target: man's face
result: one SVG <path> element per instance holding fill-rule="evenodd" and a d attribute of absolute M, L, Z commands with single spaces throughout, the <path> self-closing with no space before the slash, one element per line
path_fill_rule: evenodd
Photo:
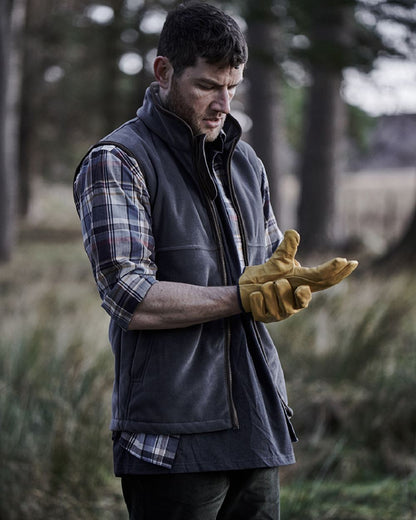
<path fill-rule="evenodd" d="M 230 103 L 235 94 L 237 86 L 242 82 L 244 65 L 240 65 L 238 68 L 230 67 L 218 67 L 218 65 L 207 63 L 203 58 L 198 58 L 196 65 L 185 69 L 179 77 L 173 75 L 169 90 L 166 95 L 166 107 L 185 121 L 191 128 L 194 135 L 206 134 L 208 141 L 214 141 L 218 136 L 224 124 L 225 118 L 230 110 Z"/>

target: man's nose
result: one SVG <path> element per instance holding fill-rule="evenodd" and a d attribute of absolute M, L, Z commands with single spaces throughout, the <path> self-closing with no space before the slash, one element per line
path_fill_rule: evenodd
<path fill-rule="evenodd" d="M 229 92 L 227 88 L 223 88 L 225 89 L 220 89 L 216 91 L 216 95 L 214 100 L 211 104 L 211 108 L 215 111 L 220 112 L 227 114 L 230 112 L 230 105 L 232 97 Z"/>

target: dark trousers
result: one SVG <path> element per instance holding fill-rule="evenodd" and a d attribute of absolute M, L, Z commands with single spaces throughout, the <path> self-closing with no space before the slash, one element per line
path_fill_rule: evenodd
<path fill-rule="evenodd" d="M 217 472 L 161 475 L 126 476 L 122 478 L 122 486 L 124 498 L 128 508 L 130 520 L 279 520 L 279 481 L 278 468 L 257 469 Z"/>

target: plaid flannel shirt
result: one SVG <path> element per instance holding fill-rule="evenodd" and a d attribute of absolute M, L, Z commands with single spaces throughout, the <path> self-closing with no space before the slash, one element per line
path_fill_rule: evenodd
<path fill-rule="evenodd" d="M 127 328 L 137 304 L 142 301 L 151 285 L 156 281 L 157 267 L 152 260 L 154 245 L 151 224 L 150 199 L 145 180 L 136 160 L 112 145 L 104 145 L 94 149 L 83 165 L 75 184 L 75 201 L 81 220 L 85 248 L 91 263 L 104 308 L 122 327 Z M 122 432 L 119 441 L 128 452 L 142 460 L 167 468 L 171 468 L 175 457 L 179 439 L 178 435 L 156 435 L 140 433 Z M 242 271 L 244 266 L 241 236 L 235 211 L 230 200 L 220 154 L 215 154 L 213 164 L 213 170 L 220 196 L 224 202 L 235 241 Z M 266 244 L 269 256 L 282 238 L 271 208 L 268 181 L 263 167 L 262 181 Z M 77 185 L 82 175 L 84 183 L 81 190 Z"/>

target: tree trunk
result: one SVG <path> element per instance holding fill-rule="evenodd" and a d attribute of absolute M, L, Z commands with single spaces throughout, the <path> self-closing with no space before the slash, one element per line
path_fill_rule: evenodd
<path fill-rule="evenodd" d="M 41 148 L 37 142 L 38 136 L 33 130 L 39 123 L 38 114 L 43 112 L 42 99 L 43 77 L 40 72 L 46 68 L 43 62 L 45 53 L 39 40 L 39 35 L 43 33 L 44 27 L 43 21 L 52 9 L 51 2 L 43 0 L 26 0 L 26 11 L 25 36 L 22 40 L 22 83 L 20 91 L 21 97 L 20 112 L 24 116 L 20 118 L 19 131 L 19 181 L 17 199 L 18 215 L 21 219 L 28 216 L 32 192 L 31 182 L 35 171 L 42 169 L 37 166 L 39 153 Z M 38 108 L 41 104 L 42 109 Z"/>
<path fill-rule="evenodd" d="M 19 45 L 21 41 L 21 32 L 24 24 L 25 12 L 25 0 L 16 0 L 7 2 L 3 0 L 0 4 L 0 183 L 1 187 L 0 194 L 0 261 L 4 262 L 10 260 L 16 239 L 16 202 L 18 167 L 18 146 L 19 98 L 21 78 L 21 54 Z"/>
<path fill-rule="evenodd" d="M 306 252 L 328 249 L 333 243 L 336 237 L 335 229 L 336 213 L 336 191 L 340 145 L 342 141 L 344 132 L 344 105 L 340 95 L 341 78 L 341 72 L 321 65 L 315 65 L 312 69 L 312 79 L 313 83 L 309 91 L 309 97 L 306 112 L 304 141 L 299 170 L 299 176 L 301 185 L 300 198 L 298 209 L 298 226 L 302 239 L 302 250 Z"/>
<path fill-rule="evenodd" d="M 8 173 L 6 152 L 7 148 L 6 141 L 6 136 L 7 132 L 6 127 L 7 99 L 7 81 L 9 65 L 10 31 L 10 13 L 5 1 L 0 3 L 0 183 L 2 187 L 0 191 L 0 261 L 6 261 L 10 259 L 12 249 L 14 240 L 14 231 L 12 227 L 11 216 L 12 212 L 10 179 Z"/>
<path fill-rule="evenodd" d="M 114 20 L 102 29 L 102 51 L 100 57 L 102 61 L 101 71 L 103 76 L 102 80 L 101 95 L 101 111 L 103 118 L 103 122 L 104 134 L 111 132 L 116 127 L 124 121 L 124 106 L 119 106 L 124 103 L 124 99 L 120 97 L 120 93 L 119 88 L 121 72 L 118 66 L 118 61 L 120 57 L 120 51 L 119 44 L 123 13 L 122 10 L 122 2 L 119 0 L 112 0 L 111 5 L 114 11 Z"/>
<path fill-rule="evenodd" d="M 270 13 L 266 17 L 270 2 L 265 1 L 263 16 L 259 16 L 259 2 L 254 5 L 249 2 L 247 14 L 248 28 L 247 37 L 249 48 L 249 61 L 246 72 L 249 85 L 248 98 L 249 115 L 253 122 L 253 126 L 250 135 L 250 141 L 257 154 L 263 162 L 267 172 L 270 185 L 271 202 L 278 220 L 280 216 L 279 155 L 280 139 L 279 116 L 280 108 L 279 69 L 275 59 L 276 37 L 279 33 L 276 21 L 271 18 Z M 252 12 L 256 10 L 256 16 L 252 17 Z"/>
<path fill-rule="evenodd" d="M 392 267 L 405 268 L 412 268 L 416 259 L 416 204 L 411 219 L 401 238 L 383 255 L 375 261 L 375 267 L 381 270 L 391 269 Z"/>

